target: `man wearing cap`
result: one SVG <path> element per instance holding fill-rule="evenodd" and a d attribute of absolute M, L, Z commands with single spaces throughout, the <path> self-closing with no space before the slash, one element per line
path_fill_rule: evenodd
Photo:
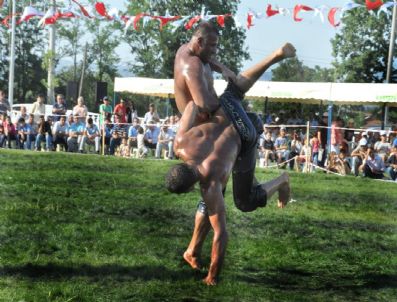
<path fill-rule="evenodd" d="M 356 176 L 358 176 L 359 167 L 362 165 L 363 161 L 366 156 L 367 148 L 367 143 L 366 134 L 367 133 L 363 132 L 362 137 L 359 142 L 358 146 L 351 153 L 352 162 L 351 165 L 352 169 L 352 173 Z"/>
<path fill-rule="evenodd" d="M 121 99 L 119 104 L 116 105 L 114 109 L 114 115 L 117 115 L 119 118 L 120 123 L 126 123 L 126 108 L 124 99 Z"/>
<path fill-rule="evenodd" d="M 99 108 L 100 118 L 100 125 L 103 125 L 104 120 L 109 117 L 111 117 L 113 110 L 112 106 L 110 105 L 110 101 L 108 97 L 106 95 L 103 99 L 103 104 L 101 104 Z"/>

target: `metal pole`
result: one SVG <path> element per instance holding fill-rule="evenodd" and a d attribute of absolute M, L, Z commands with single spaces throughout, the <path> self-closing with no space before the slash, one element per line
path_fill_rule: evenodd
<path fill-rule="evenodd" d="M 16 17 L 16 0 L 12 0 L 12 29 L 11 38 L 10 53 L 9 72 L 8 99 L 10 106 L 11 110 L 12 110 L 14 95 L 14 80 L 15 58 L 15 39 Z"/>
<path fill-rule="evenodd" d="M 396 37 L 397 17 L 397 0 L 394 0 L 394 4 L 392 22 L 391 34 L 389 48 L 389 52 L 387 70 L 386 81 L 387 83 L 391 83 L 392 72 L 393 70 L 393 65 L 394 49 Z"/>
<path fill-rule="evenodd" d="M 51 104 L 55 104 L 54 88 L 55 66 L 55 44 L 56 26 L 57 25 L 54 24 L 50 25 L 49 34 L 49 53 L 50 53 L 48 69 L 48 80 L 47 95 L 48 103 Z M 56 8 L 56 4 L 55 0 L 52 0 L 52 7 L 55 14 Z"/>
<path fill-rule="evenodd" d="M 86 42 L 84 56 L 83 60 L 81 76 L 80 80 L 79 91 L 79 97 L 82 96 L 82 92 L 83 88 L 84 78 L 86 66 L 87 54 L 88 49 L 88 45 Z"/>

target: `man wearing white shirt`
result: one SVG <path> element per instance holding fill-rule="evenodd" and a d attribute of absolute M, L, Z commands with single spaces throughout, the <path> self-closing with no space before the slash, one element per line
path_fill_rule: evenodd
<path fill-rule="evenodd" d="M 55 123 L 53 127 L 54 148 L 58 151 L 61 149 L 57 147 L 59 146 L 58 145 L 64 146 L 63 147 L 65 151 L 67 151 L 67 147 L 68 129 L 69 126 L 66 122 L 66 117 L 64 116 L 60 116 L 60 120 L 56 122 Z"/>
<path fill-rule="evenodd" d="M 87 144 L 91 145 L 95 144 L 95 150 L 97 154 L 99 154 L 100 144 L 100 133 L 98 127 L 93 123 L 93 119 L 92 118 L 88 118 L 87 123 L 87 125 L 83 133 L 83 136 L 81 141 L 79 149 L 81 153 L 84 149 L 84 145 Z"/>
<path fill-rule="evenodd" d="M 158 141 L 156 147 L 155 158 L 160 158 L 161 157 L 161 153 L 164 147 L 168 152 L 168 159 L 173 159 L 173 148 L 174 138 L 175 136 L 172 130 L 167 126 L 169 125 L 164 125 L 161 129 L 158 137 Z"/>
<path fill-rule="evenodd" d="M 364 159 L 362 167 L 361 167 L 363 171 L 364 177 L 367 177 L 377 179 L 381 179 L 383 178 L 383 174 L 385 170 L 385 165 L 381 157 L 375 153 L 374 149 L 372 147 L 368 149 L 365 159 Z"/>
<path fill-rule="evenodd" d="M 157 112 L 154 104 L 152 102 L 149 106 L 149 111 L 145 114 L 143 122 L 143 127 L 146 127 L 149 122 L 150 121 L 159 122 L 160 120 L 159 116 Z"/>

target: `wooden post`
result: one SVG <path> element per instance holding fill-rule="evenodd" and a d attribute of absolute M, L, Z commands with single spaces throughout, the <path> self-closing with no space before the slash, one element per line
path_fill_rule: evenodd
<path fill-rule="evenodd" d="M 307 122 L 306 137 L 306 144 L 305 142 L 306 150 L 306 159 L 305 172 L 308 173 L 310 172 L 310 167 L 309 163 L 310 159 L 309 145 L 310 133 L 310 121 Z"/>

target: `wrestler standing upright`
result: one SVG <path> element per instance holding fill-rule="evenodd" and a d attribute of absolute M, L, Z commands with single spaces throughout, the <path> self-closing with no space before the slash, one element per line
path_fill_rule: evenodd
<path fill-rule="evenodd" d="M 188 248 L 184 254 L 184 259 L 194 268 L 200 268 L 200 256 L 202 245 L 211 227 L 214 231 L 210 268 L 204 282 L 209 285 L 215 285 L 222 265 L 226 248 L 227 238 L 223 193 L 232 170 L 233 170 L 233 193 L 236 206 L 243 211 L 252 211 L 259 207 L 265 206 L 267 201 L 275 192 L 279 192 L 279 207 L 284 207 L 289 198 L 289 178 L 285 174 L 265 184 L 257 184 L 254 175 L 256 142 L 263 127 L 257 115 L 248 116 L 242 107 L 241 102 L 244 94 L 270 66 L 284 59 L 296 55 L 293 45 L 287 44 L 253 67 L 236 76 L 233 72 L 215 60 L 219 37 L 216 28 L 208 23 L 201 23 L 196 30 L 190 42 L 180 47 L 176 55 L 174 71 L 176 104 L 180 112 L 184 112 L 174 146 L 176 154 L 186 163 L 171 169 L 167 177 L 167 186 L 170 191 L 178 193 L 185 193 L 199 180 L 203 199 L 200 203 L 196 216 L 193 236 Z M 225 92 L 218 100 L 213 85 L 212 70 L 221 73 L 230 82 Z"/>

